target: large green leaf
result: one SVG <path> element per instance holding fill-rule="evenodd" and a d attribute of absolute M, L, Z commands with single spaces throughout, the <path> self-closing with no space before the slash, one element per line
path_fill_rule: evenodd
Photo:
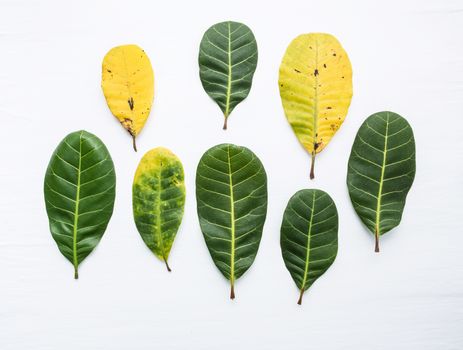
<path fill-rule="evenodd" d="M 248 96 L 252 84 L 252 80 L 257 64 L 258 57 L 257 44 L 254 36 L 250 28 L 243 24 L 236 22 L 228 21 L 212 25 L 205 33 L 200 44 L 199 61 L 201 82 L 205 90 L 208 94 L 219 106 L 224 114 L 224 124 L 223 129 L 227 129 L 227 121 L 230 114 L 237 105 Z"/>
<path fill-rule="evenodd" d="M 405 204 L 407 194 L 413 182 L 415 174 L 415 145 L 413 132 L 408 122 L 398 114 L 386 111 L 374 114 L 367 118 L 360 128 L 354 142 L 349 160 L 347 182 L 350 198 L 357 213 L 363 222 L 375 236 L 375 251 L 379 253 L 379 236 L 399 225 Z"/>
<path fill-rule="evenodd" d="M 281 229 L 281 238 L 280 242 L 284 261 L 287 268 L 300 291 L 298 305 L 302 303 L 303 294 L 332 264 L 336 258 L 338 246 L 338 216 L 335 204 L 329 195 L 323 191 L 316 189 L 305 189 L 299 191 L 291 197 L 284 213 Z"/>
<path fill-rule="evenodd" d="M 182 163 L 170 150 L 160 147 L 147 152 L 140 162 L 134 177 L 133 188 L 133 213 L 137 228 L 144 242 L 155 255 L 166 263 L 167 271 L 171 271 L 167 261 L 174 240 L 182 220 L 184 210 L 185 196 L 184 173 Z"/>
<path fill-rule="evenodd" d="M 197 207 L 200 224 L 207 246 L 215 264 L 221 272 L 231 283 L 231 290 L 230 299 L 234 298 L 234 283 L 252 264 L 257 253 L 266 216 L 267 206 L 267 177 L 263 165 L 254 153 L 247 148 L 230 144 L 222 144 L 209 149 L 202 157 L 197 168 L 196 184 Z"/>
<path fill-rule="evenodd" d="M 44 193 L 51 234 L 56 242 L 61 253 L 73 264 L 76 280 L 78 277 L 78 266 L 92 251 L 100 241 L 111 217 L 114 205 L 116 180 L 113 162 L 107 148 L 98 137 L 85 131 L 78 131 L 67 135 L 61 142 L 53 153 L 46 172 L 44 184 Z"/>

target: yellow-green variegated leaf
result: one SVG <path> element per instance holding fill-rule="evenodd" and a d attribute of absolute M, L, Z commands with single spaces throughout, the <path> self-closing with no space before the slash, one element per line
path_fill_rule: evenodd
<path fill-rule="evenodd" d="M 115 197 L 116 176 L 112 159 L 106 147 L 100 139 L 94 135 L 85 131 L 77 131 L 66 136 L 56 148 L 51 158 L 46 172 L 44 184 L 44 193 L 51 234 L 57 244 L 60 251 L 74 266 L 74 277 L 78 279 L 78 268 L 80 264 L 93 250 L 101 239 L 112 215 Z"/>
<path fill-rule="evenodd" d="M 148 247 L 157 257 L 165 262 L 168 271 L 170 271 L 168 260 L 172 245 L 183 217 L 185 200 L 184 170 L 181 162 L 178 157 L 166 148 L 159 147 L 151 150 L 144 155 L 140 162 L 135 174 L 133 185 L 133 213 L 136 226 L 143 240 Z"/>
<path fill-rule="evenodd" d="M 260 243 L 267 210 L 267 177 L 263 165 L 255 154 L 248 148 L 231 144 L 222 144 L 213 147 L 204 153 L 198 165 L 196 176 L 196 188 L 197 208 L 201 229 L 207 246 L 215 264 L 222 274 L 230 281 L 231 287 L 230 299 L 235 299 L 234 286 L 235 281 L 247 271 L 255 259 Z"/>
<path fill-rule="evenodd" d="M 101 84 L 108 106 L 113 114 L 132 137 L 134 150 L 136 151 L 136 138 L 144 126 L 149 116 L 154 96 L 154 73 L 149 59 L 145 52 L 141 48 L 136 45 L 124 45 L 112 48 L 104 58 L 102 66 L 102 80 Z"/>
<path fill-rule="evenodd" d="M 351 200 L 355 210 L 362 221 L 375 236 L 375 252 L 379 252 L 379 237 L 400 224 L 407 196 L 414 180 L 416 167 L 415 160 L 415 143 L 412 129 L 406 119 L 393 112 L 384 111 L 374 114 L 367 118 L 360 128 L 354 141 L 348 164 L 347 184 Z"/>
<path fill-rule="evenodd" d="M 228 21 L 215 24 L 206 31 L 201 42 L 199 56 L 200 78 L 203 86 L 208 95 L 218 104 L 224 115 L 224 123 L 223 130 L 227 129 L 227 121 L 230 114 L 236 106 L 248 96 L 251 88 L 253 76 L 256 69 L 258 57 L 258 52 L 256 40 L 250 28 L 242 23 Z"/>
<path fill-rule="evenodd" d="M 316 154 L 321 152 L 326 146 L 342 124 L 347 114 L 352 95 L 352 73 L 351 64 L 346 53 L 336 38 L 330 34 L 320 33 L 302 34 L 294 39 L 288 47 L 281 63 L 279 74 L 279 88 L 283 106 L 287 119 L 300 142 L 311 155 L 312 159 L 310 178 L 314 179 L 314 163 Z"/>
<path fill-rule="evenodd" d="M 298 304 L 302 303 L 303 294 L 317 279 L 325 273 L 335 260 L 338 248 L 338 216 L 335 204 L 329 195 L 323 191 L 316 189 L 305 189 L 299 191 L 291 197 L 284 213 L 281 229 L 281 238 L 280 243 L 285 264 L 300 292 Z"/>

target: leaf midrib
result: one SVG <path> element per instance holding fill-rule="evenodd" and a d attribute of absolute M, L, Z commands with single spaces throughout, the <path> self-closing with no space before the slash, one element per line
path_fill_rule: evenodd
<path fill-rule="evenodd" d="M 228 74 L 227 89 L 226 102 L 225 117 L 227 118 L 229 114 L 230 103 L 231 93 L 232 70 L 231 57 L 231 33 L 230 22 L 228 22 Z"/>
<path fill-rule="evenodd" d="M 79 136 L 79 159 L 77 175 L 76 197 L 75 202 L 74 220 L 73 231 L 73 263 L 75 271 L 75 278 L 78 279 L 78 268 L 77 243 L 77 233 L 78 229 L 79 209 L 80 196 L 81 180 L 81 176 L 82 154 L 82 138 L 83 132 L 81 132 Z"/>
<path fill-rule="evenodd" d="M 381 207 L 381 202 L 385 170 L 387 157 L 388 137 L 389 117 L 389 113 L 387 113 L 385 136 L 384 134 L 385 141 L 384 143 L 383 158 L 379 186 L 377 198 L 376 218 L 375 227 L 376 231 L 375 233 L 376 235 L 380 235 L 380 229 Z"/>
<path fill-rule="evenodd" d="M 318 40 L 319 39 L 315 38 L 315 64 L 314 77 L 315 81 L 314 96 L 313 100 L 314 106 L 313 128 L 313 154 L 317 153 L 316 152 L 316 146 L 315 146 L 318 142 L 318 49 L 319 51 L 318 44 Z M 315 71 L 317 71 L 317 74 L 315 74 Z"/>
<path fill-rule="evenodd" d="M 311 232 L 313 220 L 315 209 L 315 199 L 316 195 L 315 191 L 313 192 L 312 201 L 311 215 L 310 218 L 308 231 L 307 238 L 307 249 L 306 256 L 304 273 L 303 282 L 300 290 L 304 290 L 307 282 L 307 279 L 310 261 L 311 238 Z"/>
<path fill-rule="evenodd" d="M 129 72 L 126 58 L 125 53 L 125 49 L 122 49 L 122 54 L 124 65 L 125 72 L 126 74 L 125 80 L 129 98 L 132 98 L 133 96 L 131 90 L 131 82 L 129 76 Z M 131 114 L 132 120 L 132 122 L 135 118 L 134 112 L 134 108 L 129 108 Z M 133 130 L 128 130 L 129 132 L 133 132 Z"/>
<path fill-rule="evenodd" d="M 230 201 L 230 213 L 231 225 L 230 229 L 231 235 L 231 242 L 230 265 L 230 278 L 232 287 L 234 283 L 234 277 L 235 271 L 234 267 L 235 259 L 235 224 L 234 201 L 233 187 L 232 174 L 231 164 L 230 151 L 230 147 L 228 144 L 227 149 L 228 166 L 229 174 L 229 179 Z"/>
<path fill-rule="evenodd" d="M 155 237 L 156 235 L 158 236 L 162 252 L 162 257 L 166 263 L 167 261 L 166 254 L 165 250 L 164 243 L 161 231 L 161 193 L 162 189 L 161 180 L 162 165 L 161 163 L 157 176 L 158 183 L 157 184 L 157 196 L 156 207 L 155 209 L 157 213 L 156 218 L 156 229 L 154 233 Z"/>

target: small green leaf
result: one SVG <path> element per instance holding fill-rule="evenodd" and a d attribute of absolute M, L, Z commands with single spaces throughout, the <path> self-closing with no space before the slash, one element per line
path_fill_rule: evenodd
<path fill-rule="evenodd" d="M 183 217 L 185 200 L 184 173 L 182 163 L 170 150 L 160 147 L 147 152 L 141 160 L 135 174 L 133 185 L 133 209 L 134 219 L 138 230 L 143 240 L 150 250 L 159 258 L 165 262 L 168 271 L 171 271 L 167 261 L 174 240 Z"/>
<path fill-rule="evenodd" d="M 75 278 L 78 279 L 78 266 L 93 250 L 102 238 L 112 214 L 114 205 L 116 180 L 113 162 L 107 148 L 99 138 L 85 131 L 79 131 L 70 134 L 64 138 L 53 153 L 46 172 L 44 184 L 44 193 L 51 234 L 57 244 L 60 251 L 74 266 Z"/>
<path fill-rule="evenodd" d="M 338 246 L 338 216 L 335 204 L 329 195 L 323 191 L 316 189 L 305 189 L 299 191 L 291 197 L 284 213 L 281 229 L 281 238 L 280 242 L 284 261 L 287 268 L 300 291 L 298 305 L 302 303 L 303 294 L 332 264 L 336 258 Z"/>
<path fill-rule="evenodd" d="M 349 159 L 347 180 L 347 184 L 351 200 L 355 210 L 362 221 L 375 236 L 375 252 L 379 252 L 379 237 L 396 226 L 400 223 L 407 195 L 413 182 L 415 174 L 415 144 L 413 132 L 408 122 L 398 114 L 386 111 L 374 114 L 367 118 L 360 128 L 355 139 Z"/>
<path fill-rule="evenodd" d="M 205 152 L 200 161 L 197 169 L 196 182 L 197 209 L 201 228 L 206 243 L 213 260 L 218 269 L 231 282 L 231 291 L 230 298 L 234 299 L 234 281 L 245 273 L 252 264 L 258 251 L 267 210 L 267 177 L 263 165 L 254 153 L 247 148 L 230 144 L 222 144 L 214 147 Z"/>
<path fill-rule="evenodd" d="M 257 44 L 254 36 L 250 28 L 243 24 L 236 22 L 228 21 L 213 25 L 205 32 L 200 45 L 199 60 L 200 76 L 203 87 L 208 94 L 219 106 L 224 114 L 225 120 L 223 130 L 227 129 L 227 121 L 230 114 L 236 106 L 248 96 L 251 88 L 253 75 L 256 69 L 258 57 Z"/>

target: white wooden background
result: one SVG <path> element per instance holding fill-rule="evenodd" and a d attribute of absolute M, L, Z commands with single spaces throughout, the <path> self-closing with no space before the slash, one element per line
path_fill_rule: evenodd
<path fill-rule="evenodd" d="M 262 1 L 237 0 L 153 1 L 52 1 L 0 0 L 0 277 L 0 350 L 88 349 L 384 349 L 463 349 L 462 177 L 463 173 L 463 1 L 454 0 L 322 1 L 300 0 Z M 262 159 L 269 177 L 269 207 L 262 243 L 254 265 L 236 284 L 237 299 L 228 300 L 228 284 L 214 267 L 199 229 L 195 199 L 195 170 L 201 154 L 210 147 L 225 141 L 247 146 Z M 79 280 L 74 282 L 72 266 L 61 256 L 49 232 L 43 197 L 43 176 L 53 149 L 66 134 L 83 128 L 98 135 L 110 149 L 117 171 L 117 196 L 113 217 L 98 248 L 82 263 Z M 283 115 L 277 84 L 279 63 L 288 43 L 300 33 L 327 32 L 336 35 L 350 56 L 354 71 L 354 99 L 344 125 L 317 160 L 316 181 L 308 181 L 309 157 L 298 143 Z M 417 150 L 417 173 L 400 226 L 382 238 L 382 253 L 373 254 L 373 240 L 354 213 L 345 184 L 347 160 L 356 131 L 366 117 L 380 110 L 392 110 L 406 117 L 414 128 Z M 183 161 L 186 173 L 187 195 L 186 213 L 171 254 L 172 274 L 148 251 L 135 229 L 131 211 L 131 187 L 134 171 L 143 153 L 159 144 L 171 148 Z M 298 291 L 283 264 L 279 244 L 279 231 L 284 207 L 295 190 L 316 187 L 330 192 L 340 212 L 339 253 L 333 267 L 306 293 L 302 307 L 296 305 Z M 197 54 L 202 33 L 213 23 L 229 19 L 244 22 L 253 29 L 259 45 L 259 63 L 250 95 L 231 115 L 228 132 L 221 131 L 221 112 L 203 91 L 198 77 Z M 151 117 L 138 140 L 139 154 L 132 151 L 130 138 L 110 114 L 100 88 L 101 60 L 113 45 L 137 43 L 150 55 L 155 71 L 156 95 Z"/>

